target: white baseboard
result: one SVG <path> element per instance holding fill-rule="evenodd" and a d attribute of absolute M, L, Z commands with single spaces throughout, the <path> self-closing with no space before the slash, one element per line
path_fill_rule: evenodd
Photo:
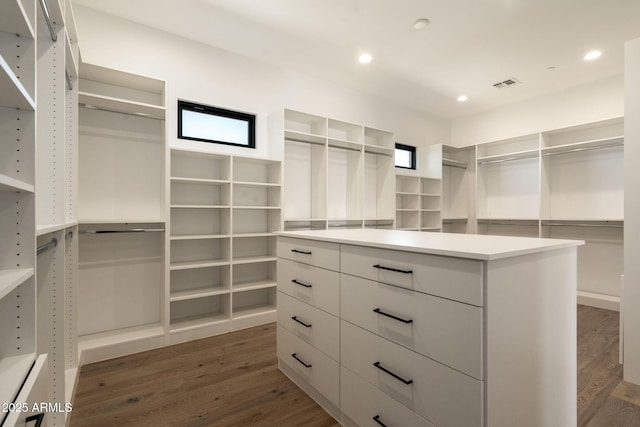
<path fill-rule="evenodd" d="M 577 296 L 577 300 L 578 304 L 586 305 L 604 309 L 616 311 L 620 311 L 620 297 L 589 292 L 583 291 L 578 291 Z"/>

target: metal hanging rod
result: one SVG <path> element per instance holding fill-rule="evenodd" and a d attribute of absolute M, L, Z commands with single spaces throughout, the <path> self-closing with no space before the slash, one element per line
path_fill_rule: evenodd
<path fill-rule="evenodd" d="M 509 161 L 521 160 L 526 159 L 534 158 L 538 157 L 537 153 L 525 156 L 516 156 L 499 159 L 491 160 L 486 160 L 480 159 L 478 160 L 478 164 L 484 164 L 499 163 Z"/>
<path fill-rule="evenodd" d="M 574 222 L 568 223 L 557 222 L 545 223 L 543 221 L 542 226 L 554 226 L 577 227 L 584 227 L 607 228 L 624 228 L 624 224 L 604 223 L 572 223 Z"/>
<path fill-rule="evenodd" d="M 541 151 L 544 156 L 559 154 L 571 153 L 576 152 L 592 150 L 619 146 L 623 146 L 625 144 L 622 142 L 612 144 L 595 146 L 579 148 L 569 149 L 570 150 L 557 151 L 545 152 L 545 150 Z"/>
<path fill-rule="evenodd" d="M 65 75 L 66 81 L 68 88 L 70 91 L 73 90 L 73 82 L 71 77 L 69 73 L 65 69 Z"/>
<path fill-rule="evenodd" d="M 45 244 L 38 247 L 37 250 L 37 255 L 39 255 L 45 252 L 51 248 L 53 247 L 57 247 L 58 242 L 57 238 L 52 238 L 49 242 Z"/>
<path fill-rule="evenodd" d="M 144 113 L 137 113 L 121 111 L 113 109 L 110 109 L 94 105 L 95 104 L 79 103 L 79 106 L 87 109 L 92 110 L 102 111 L 121 114 L 144 118 L 156 120 L 165 120 L 164 118 L 160 118 Z"/>
<path fill-rule="evenodd" d="M 135 229 L 115 230 L 81 230 L 80 233 L 83 234 L 99 234 L 120 233 L 129 233 L 152 232 L 163 232 L 166 230 L 163 228 L 133 228 Z"/>
<path fill-rule="evenodd" d="M 41 9 L 42 9 L 46 24 L 50 33 L 50 36 L 53 42 L 57 42 L 57 34 L 55 33 L 55 29 L 48 10 L 45 0 L 39 0 L 39 2 Z"/>
<path fill-rule="evenodd" d="M 463 169 L 467 170 L 467 164 L 464 162 L 459 161 L 450 159 L 444 159 L 443 157 L 442 161 L 442 165 L 445 166 L 450 167 Z"/>
<path fill-rule="evenodd" d="M 495 225 L 519 226 L 533 226 L 538 227 L 539 224 L 537 222 L 533 223 L 528 220 L 515 220 L 511 221 L 487 220 L 478 220 L 478 224 Z M 530 221 L 535 221 L 534 219 Z"/>
<path fill-rule="evenodd" d="M 72 238 L 73 236 L 73 231 L 70 231 L 65 234 L 65 240 L 68 240 Z"/>

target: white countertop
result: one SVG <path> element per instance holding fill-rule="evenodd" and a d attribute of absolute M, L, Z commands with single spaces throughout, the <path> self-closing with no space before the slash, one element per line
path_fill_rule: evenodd
<path fill-rule="evenodd" d="M 300 238 L 390 249 L 482 260 L 493 260 L 584 245 L 584 241 L 520 237 L 430 232 L 424 232 L 378 229 L 342 229 L 337 230 L 293 231 L 274 233 L 280 236 Z"/>

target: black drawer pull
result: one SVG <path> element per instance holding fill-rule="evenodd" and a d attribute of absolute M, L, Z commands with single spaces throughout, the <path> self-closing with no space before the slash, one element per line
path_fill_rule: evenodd
<path fill-rule="evenodd" d="M 407 274 L 411 274 L 414 272 L 411 270 L 404 270 L 390 267 L 386 267 L 379 264 L 377 264 L 373 266 L 375 268 L 396 272 Z"/>
<path fill-rule="evenodd" d="M 40 413 L 35 415 L 30 416 L 25 419 L 25 424 L 34 421 L 37 423 L 33 426 L 36 427 L 40 427 L 42 424 L 45 415 L 44 413 Z"/>
<path fill-rule="evenodd" d="M 291 319 L 304 326 L 307 328 L 311 328 L 313 326 L 310 324 L 305 323 L 297 318 L 297 316 L 292 316 Z"/>
<path fill-rule="evenodd" d="M 390 371 L 382 366 L 381 366 L 380 362 L 376 362 L 372 365 L 379 369 L 391 376 L 408 385 L 413 383 L 413 379 L 412 381 L 411 379 L 407 380 Z"/>
<path fill-rule="evenodd" d="M 298 279 L 294 279 L 290 281 L 293 283 L 302 286 L 306 288 L 311 288 L 312 286 L 313 285 L 303 283 L 297 280 Z"/>
<path fill-rule="evenodd" d="M 310 251 L 305 251 L 296 249 L 292 249 L 291 252 L 307 255 L 311 255 L 313 253 Z"/>
<path fill-rule="evenodd" d="M 373 313 L 374 312 L 381 315 L 392 318 L 393 319 L 408 324 L 408 323 L 412 323 L 414 321 L 411 319 L 404 319 L 394 315 L 385 312 L 378 308 L 373 309 Z"/>
<path fill-rule="evenodd" d="M 297 356 L 297 353 L 293 353 L 291 356 L 304 366 L 306 368 L 310 368 L 313 366 L 310 364 L 308 364 L 302 360 Z"/>
<path fill-rule="evenodd" d="M 377 415 L 372 418 L 377 424 L 378 424 L 383 427 L 387 427 L 387 425 L 380 420 L 380 415 Z"/>

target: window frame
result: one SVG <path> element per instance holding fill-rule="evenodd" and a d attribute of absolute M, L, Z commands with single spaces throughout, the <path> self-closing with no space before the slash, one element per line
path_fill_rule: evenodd
<path fill-rule="evenodd" d="M 417 151 L 416 147 L 404 144 L 396 143 L 395 145 L 395 149 L 398 150 L 408 151 L 410 153 L 411 165 L 410 167 L 402 166 L 395 164 L 395 158 L 394 161 L 394 166 L 397 168 L 409 170 L 417 170 Z"/>
<path fill-rule="evenodd" d="M 178 99 L 177 105 L 178 115 L 178 122 L 177 131 L 179 140 L 180 139 L 225 145 L 255 149 L 256 147 L 256 115 L 254 114 L 236 111 Z M 243 121 L 248 124 L 248 134 L 247 136 L 248 144 L 243 144 L 227 141 L 212 139 L 187 136 L 183 135 L 183 125 L 182 121 L 183 111 L 190 111 L 220 117 Z"/>

